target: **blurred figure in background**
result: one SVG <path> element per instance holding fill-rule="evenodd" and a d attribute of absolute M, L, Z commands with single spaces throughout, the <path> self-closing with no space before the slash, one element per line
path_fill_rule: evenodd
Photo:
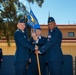
<path fill-rule="evenodd" d="M 30 42 L 32 45 L 37 45 L 38 47 L 39 48 L 40 48 L 45 44 L 47 39 L 46 38 L 46 37 L 41 36 L 41 28 L 37 28 L 35 31 L 35 35 L 31 37 Z M 30 58 L 31 56 L 31 62 L 33 75 L 38 75 L 38 72 L 37 61 L 35 53 L 31 52 L 30 56 L 31 54 Z M 39 55 L 40 64 L 41 74 L 42 75 L 46 75 L 44 74 L 45 68 L 45 59 L 46 55 L 45 57 L 46 53 L 42 54 L 44 55 Z M 32 34 L 33 34 L 33 33 L 32 32 Z"/>

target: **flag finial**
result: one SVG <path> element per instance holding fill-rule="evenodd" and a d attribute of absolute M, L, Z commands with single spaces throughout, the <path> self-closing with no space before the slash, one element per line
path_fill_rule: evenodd
<path fill-rule="evenodd" d="M 50 16 L 50 12 L 49 10 L 48 17 L 49 19 Z"/>

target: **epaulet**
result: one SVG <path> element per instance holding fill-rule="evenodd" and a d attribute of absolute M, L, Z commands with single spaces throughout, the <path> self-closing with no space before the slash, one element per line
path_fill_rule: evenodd
<path fill-rule="evenodd" d="M 18 29 L 15 31 L 19 31 L 19 29 Z"/>
<path fill-rule="evenodd" d="M 18 28 L 15 32 L 15 33 L 19 32 L 19 30 Z"/>
<path fill-rule="evenodd" d="M 18 29 L 15 31 L 18 32 L 20 30 Z"/>
<path fill-rule="evenodd" d="M 58 30 L 58 27 L 56 27 L 55 30 Z"/>

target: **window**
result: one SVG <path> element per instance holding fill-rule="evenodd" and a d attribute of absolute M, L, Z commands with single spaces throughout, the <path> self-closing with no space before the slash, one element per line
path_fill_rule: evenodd
<path fill-rule="evenodd" d="M 68 37 L 74 37 L 74 32 L 68 32 Z"/>

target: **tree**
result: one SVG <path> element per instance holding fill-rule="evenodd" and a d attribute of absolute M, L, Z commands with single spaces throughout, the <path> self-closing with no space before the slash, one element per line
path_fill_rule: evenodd
<path fill-rule="evenodd" d="M 41 7 L 44 1 L 45 0 L 26 0 L 30 3 L 32 3 L 36 2 L 37 3 L 39 7 Z"/>
<path fill-rule="evenodd" d="M 2 33 L 4 37 L 5 36 L 9 47 L 10 45 L 10 39 L 12 39 L 14 35 L 14 31 L 16 30 L 16 26 L 19 19 L 24 15 L 24 10 L 25 12 L 26 8 L 23 4 L 18 1 L 14 0 L 0 0 L 0 14 L 1 18 L 0 27 L 1 31 L 0 29 L 1 33 L 1 35 Z M 21 12 L 20 13 L 20 11 L 21 11 Z"/>

